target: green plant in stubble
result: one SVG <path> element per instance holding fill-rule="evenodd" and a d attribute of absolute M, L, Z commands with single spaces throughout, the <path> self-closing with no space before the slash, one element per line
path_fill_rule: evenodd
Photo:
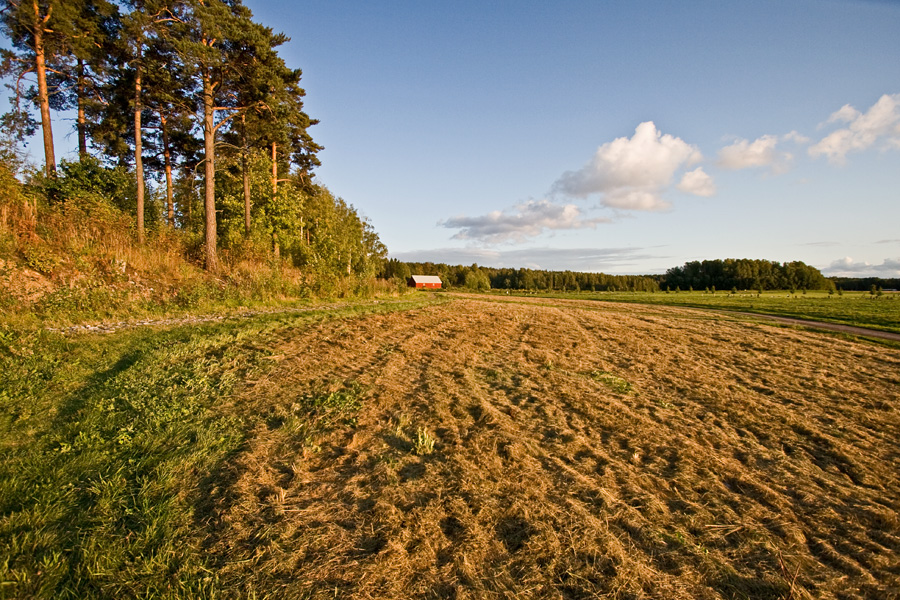
<path fill-rule="evenodd" d="M 414 444 L 413 450 L 416 455 L 422 456 L 431 454 L 434 450 L 435 442 L 435 438 L 428 432 L 427 428 L 421 427 L 417 429 L 417 437 Z"/>
<path fill-rule="evenodd" d="M 628 381 L 612 373 L 595 370 L 589 374 L 590 378 L 603 384 L 611 390 L 618 393 L 626 394 L 633 390 L 633 386 Z"/>

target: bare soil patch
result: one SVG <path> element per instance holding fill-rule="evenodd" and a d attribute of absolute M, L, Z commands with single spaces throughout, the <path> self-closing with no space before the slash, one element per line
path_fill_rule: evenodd
<path fill-rule="evenodd" d="M 448 304 L 320 324 L 284 340 L 272 353 L 279 366 L 266 380 L 248 382 L 231 409 L 268 415 L 243 450 L 204 486 L 196 515 L 220 576 L 248 597 L 311 598 L 895 598 L 900 596 L 900 351 L 684 309 L 551 301 L 501 302 L 462 298 Z M 335 414 L 326 434 L 315 434 L 303 422 L 312 395 L 360 389 L 359 410 Z"/>

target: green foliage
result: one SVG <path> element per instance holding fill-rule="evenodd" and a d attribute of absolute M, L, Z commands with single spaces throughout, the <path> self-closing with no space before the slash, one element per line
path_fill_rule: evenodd
<path fill-rule="evenodd" d="M 360 216 L 353 206 L 336 197 L 325 186 L 313 186 L 304 216 L 306 225 L 306 241 L 297 236 L 289 247 L 295 265 L 299 267 L 310 266 L 326 284 L 329 279 L 335 284 L 342 283 L 351 287 L 343 291 L 357 292 L 359 284 L 373 277 L 381 271 L 387 252 L 368 220 Z"/>
<path fill-rule="evenodd" d="M 122 167 L 104 167 L 97 158 L 87 156 L 75 161 L 62 160 L 56 177 L 49 178 L 37 176 L 36 183 L 50 204 L 72 202 L 83 208 L 105 206 L 111 207 L 134 216 L 137 209 L 135 178 L 129 171 Z M 160 203 L 151 201 L 144 206 L 148 224 L 158 223 L 161 217 Z"/>
<path fill-rule="evenodd" d="M 22 253 L 25 259 L 26 266 L 40 273 L 47 275 L 51 275 L 61 263 L 59 255 L 52 250 L 48 245 L 39 243 L 21 244 Z"/>
<path fill-rule="evenodd" d="M 664 280 L 667 285 L 706 287 L 716 286 L 722 289 L 734 288 L 739 289 L 762 289 L 766 290 L 795 288 L 821 290 L 828 289 L 829 283 L 818 270 L 799 261 L 780 263 L 764 260 L 738 259 L 727 259 L 723 260 L 709 260 L 689 262 L 680 267 L 673 267 L 667 271 Z"/>
<path fill-rule="evenodd" d="M 280 184 L 276 195 L 272 195 L 271 162 L 264 152 L 257 152 L 247 161 L 252 208 L 252 241 L 273 255 L 276 248 L 279 255 L 295 266 L 312 271 L 321 290 L 326 294 L 358 292 L 361 285 L 379 272 L 386 257 L 386 249 L 368 221 L 351 205 L 336 197 L 323 185 L 303 185 L 296 173 Z M 235 248 L 245 243 L 243 216 L 243 172 L 237 157 L 224 160 L 217 192 L 217 206 L 222 209 L 221 236 L 224 248 Z"/>
<path fill-rule="evenodd" d="M 484 291 L 491 288 L 491 284 L 486 273 L 476 265 L 472 265 L 474 266 L 466 271 L 464 277 L 464 286 L 470 289 L 480 291 Z"/>

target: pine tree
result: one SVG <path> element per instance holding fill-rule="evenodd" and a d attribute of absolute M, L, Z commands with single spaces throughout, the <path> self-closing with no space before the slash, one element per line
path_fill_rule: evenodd
<path fill-rule="evenodd" d="M 50 108 L 51 90 L 47 71 L 63 72 L 62 63 L 68 59 L 66 40 L 72 33 L 72 27 L 76 22 L 75 16 L 82 4 L 81 0 L 0 0 L 0 18 L 5 35 L 10 39 L 15 50 L 3 50 L 3 75 L 15 77 L 16 81 L 13 86 L 15 93 L 14 111 L 26 112 L 21 105 L 21 100 L 33 97 L 39 109 L 45 160 L 45 171 L 48 176 L 55 176 L 56 164 Z M 36 89 L 22 89 L 25 77 L 33 72 L 36 78 Z M 19 123 L 24 121 L 23 117 L 18 117 Z"/>
<path fill-rule="evenodd" d="M 199 83 L 201 113 L 199 120 L 203 132 L 204 150 L 204 164 L 205 258 L 207 270 L 218 271 L 215 178 L 216 134 L 224 126 L 252 106 L 244 103 L 237 91 L 241 89 L 241 83 L 254 79 L 252 73 L 257 67 L 256 61 L 246 58 L 263 56 L 272 50 L 273 35 L 270 29 L 253 22 L 251 11 L 237 0 L 185 0 L 178 8 L 179 29 L 172 43 L 185 67 Z"/>
<path fill-rule="evenodd" d="M 74 21 L 68 25 L 65 40 L 66 48 L 74 64 L 74 69 L 52 73 L 50 78 L 56 91 L 51 97 L 51 107 L 60 110 L 75 109 L 79 156 L 84 157 L 88 154 L 89 115 L 96 115 L 104 110 L 105 100 L 102 93 L 111 68 L 111 57 L 117 54 L 114 49 L 120 35 L 121 22 L 118 8 L 107 0 L 80 0 L 71 15 Z"/>

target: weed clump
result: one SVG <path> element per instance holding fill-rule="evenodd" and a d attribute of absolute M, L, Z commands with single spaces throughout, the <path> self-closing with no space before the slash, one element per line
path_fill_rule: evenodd
<path fill-rule="evenodd" d="M 593 380 L 601 383 L 614 392 L 621 394 L 625 394 L 630 393 L 633 389 L 632 384 L 626 380 L 610 372 L 595 370 L 590 373 L 589 376 Z"/>
<path fill-rule="evenodd" d="M 434 451 L 435 439 L 426 428 L 420 427 L 417 431 L 417 436 L 414 445 L 414 454 L 421 456 L 429 455 Z"/>

